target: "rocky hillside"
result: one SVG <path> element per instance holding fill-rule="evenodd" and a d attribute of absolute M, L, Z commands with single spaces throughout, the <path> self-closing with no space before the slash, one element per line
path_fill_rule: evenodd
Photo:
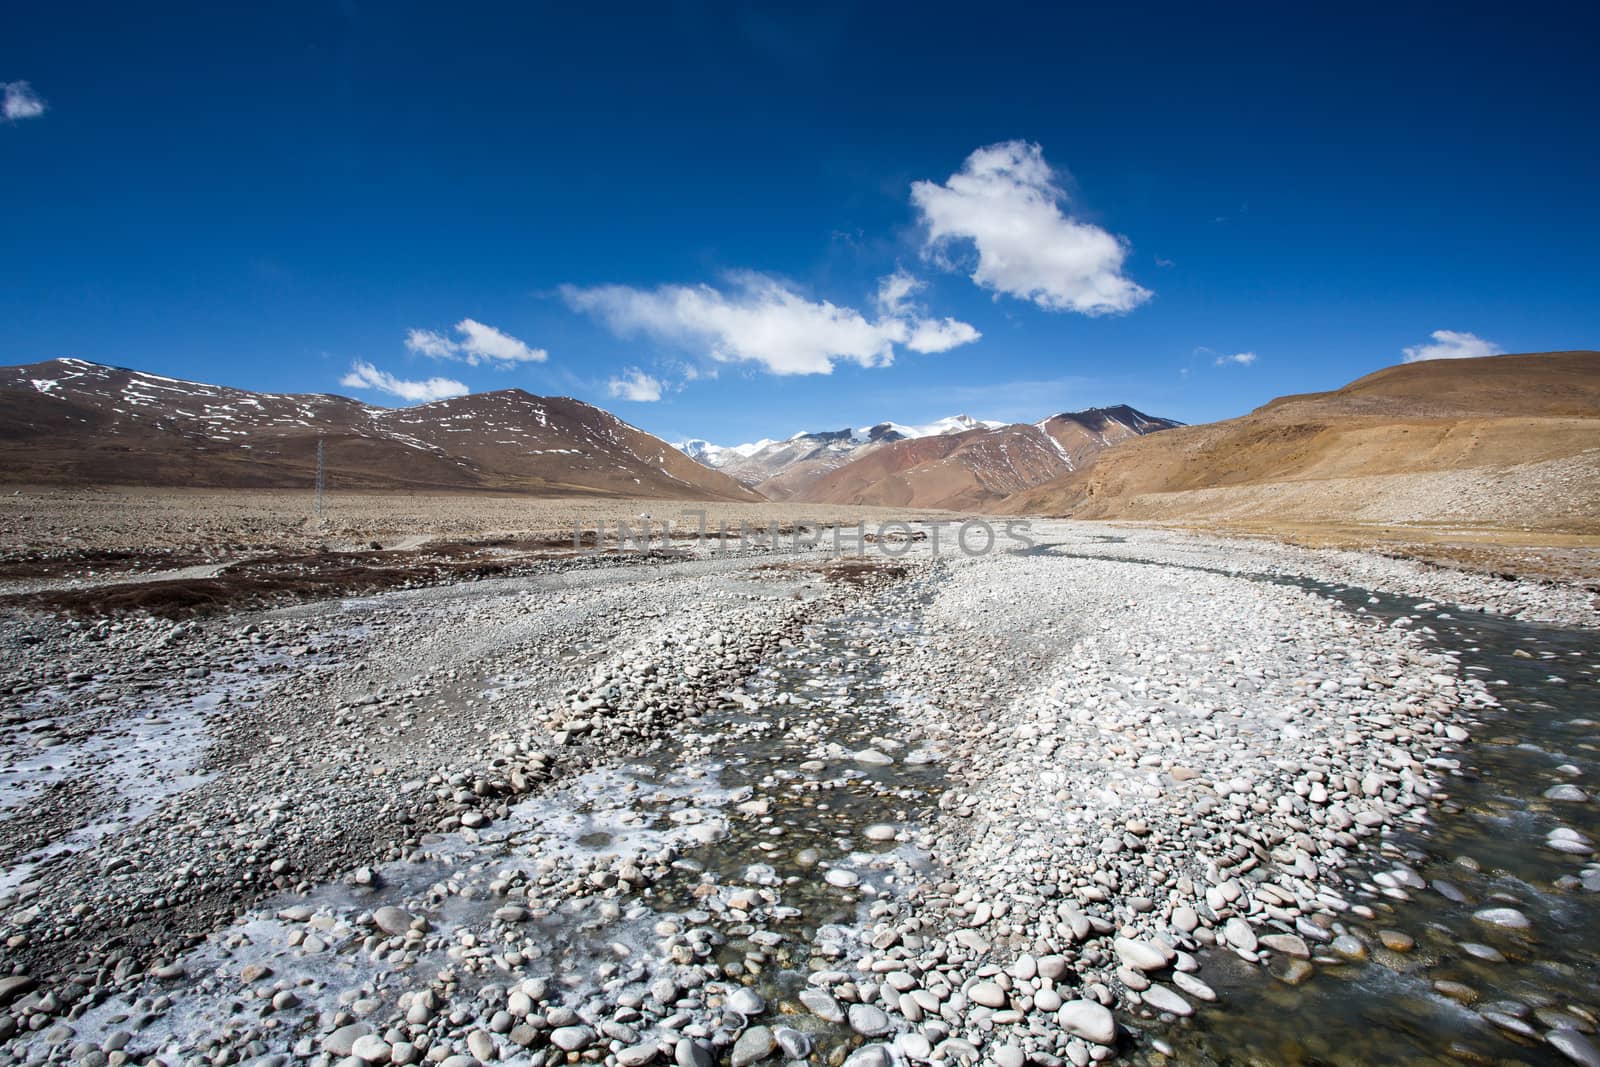
<path fill-rule="evenodd" d="M 1013 496 L 1001 508 L 1015 514 L 1068 514 L 1086 518 L 1193 519 L 1284 522 L 1443 523 L 1593 532 L 1600 528 L 1600 352 L 1575 351 L 1412 363 L 1387 368 L 1331 392 L 1283 397 L 1239 418 L 1133 439 L 1101 454 L 1096 462 Z"/>
<path fill-rule="evenodd" d="M 957 415 L 916 427 L 887 421 L 869 427 L 798 433 L 782 440 L 767 439 L 725 448 L 702 440 L 684 441 L 677 446 L 691 457 L 758 490 L 771 499 L 807 499 L 803 490 L 818 478 L 886 444 L 905 440 L 956 434 L 982 427 L 1000 427 L 1003 423 L 978 420 L 966 415 Z"/>
<path fill-rule="evenodd" d="M 762 491 L 775 499 L 796 499 L 831 503 L 980 510 L 991 509 L 1004 499 L 1081 468 L 1103 450 L 1127 439 L 1177 427 L 1179 423 L 1149 416 L 1125 405 L 1054 415 L 1038 423 L 984 426 L 962 432 L 888 443 L 834 469 L 822 472 L 785 491 L 777 491 L 771 481 L 761 484 Z"/>
<path fill-rule="evenodd" d="M 597 407 L 569 398 L 545 398 L 512 388 L 397 409 L 374 407 L 342 396 L 254 393 L 63 358 L 41 363 L 0 369 L 0 479 L 12 484 L 296 488 L 314 485 L 317 441 L 323 440 L 328 486 L 343 489 L 493 490 L 514 492 L 723 500 L 759 500 L 759 494 Z"/>

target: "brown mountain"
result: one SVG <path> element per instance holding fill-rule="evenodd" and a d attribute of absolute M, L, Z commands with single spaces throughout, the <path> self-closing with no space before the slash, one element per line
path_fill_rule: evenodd
<path fill-rule="evenodd" d="M 1287 523 L 1463 523 L 1595 532 L 1600 526 L 1600 352 L 1576 351 L 1411 363 L 1387 368 L 1330 392 L 1281 397 L 1243 417 L 1132 439 L 1101 453 L 1093 464 L 1013 496 L 1001 506 L 1008 513 L 1070 514 L 1086 518 L 1193 519 Z"/>
<path fill-rule="evenodd" d="M 1180 425 L 1121 406 L 1054 415 L 1036 424 L 1012 424 L 888 442 L 833 470 L 801 471 L 802 481 L 789 471 L 759 486 L 768 496 L 817 502 L 976 510 L 989 509 L 1008 497 L 1076 470 L 1102 450 L 1118 442 Z M 773 481 L 788 480 L 779 492 Z"/>
<path fill-rule="evenodd" d="M 189 382 L 69 358 L 0 369 L 0 480 L 14 484 L 294 488 L 314 485 L 317 441 L 323 440 L 328 486 L 343 489 L 497 490 L 546 494 L 586 494 L 721 500 L 760 500 L 759 494 L 601 409 L 571 398 L 544 398 L 514 388 L 397 409 L 370 406 L 345 397 L 322 394 L 266 394 Z"/>

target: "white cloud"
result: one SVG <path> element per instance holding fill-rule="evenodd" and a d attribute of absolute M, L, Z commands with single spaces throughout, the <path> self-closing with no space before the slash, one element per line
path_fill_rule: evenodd
<path fill-rule="evenodd" d="M 916 352 L 925 354 L 942 352 L 978 340 L 982 334 L 969 324 L 950 318 L 941 320 L 921 319 L 912 323 L 909 335 L 904 342 L 907 347 Z"/>
<path fill-rule="evenodd" d="M 1018 140 L 978 148 L 967 158 L 961 170 L 942 184 L 925 180 L 912 183 L 912 199 L 926 233 L 925 252 L 949 268 L 943 254 L 950 245 L 971 240 L 978 258 L 970 279 L 982 288 L 1030 301 L 1047 310 L 1077 312 L 1090 315 L 1125 312 L 1148 300 L 1152 294 L 1121 274 L 1128 249 L 1120 238 L 1098 227 L 1069 217 L 1061 208 L 1067 197 L 1038 145 Z"/>
<path fill-rule="evenodd" d="M 405 346 L 411 351 L 439 359 L 460 360 L 474 366 L 484 363 L 504 367 L 526 362 L 545 362 L 548 358 L 547 350 L 534 348 L 520 340 L 495 328 L 465 317 L 453 327 L 462 339 L 455 340 L 432 330 L 413 329 L 408 332 Z"/>
<path fill-rule="evenodd" d="M 410 329 L 405 344 L 408 349 L 417 353 L 440 359 L 452 359 L 457 357 L 456 343 L 433 331 L 417 329 Z"/>
<path fill-rule="evenodd" d="M 399 397 L 409 402 L 428 402 L 467 394 L 470 390 L 462 383 L 448 378 L 436 377 L 420 380 L 404 380 L 380 370 L 369 362 L 355 361 L 350 372 L 340 379 L 340 384 L 349 388 L 372 390 Z"/>
<path fill-rule="evenodd" d="M 1214 361 L 1216 366 L 1238 365 L 1243 366 L 1249 366 L 1255 363 L 1258 357 L 1255 352 L 1242 352 L 1229 355 L 1218 355 Z"/>
<path fill-rule="evenodd" d="M 46 104 L 26 80 L 0 83 L 0 88 L 3 88 L 3 101 L 0 101 L 0 112 L 5 120 L 13 122 L 17 120 L 40 117 L 46 110 Z"/>
<path fill-rule="evenodd" d="M 1504 350 L 1499 345 L 1481 338 L 1470 332 L 1445 330 L 1435 330 L 1430 335 L 1434 343 L 1408 346 L 1403 349 L 1404 361 L 1408 363 L 1427 360 L 1442 359 L 1477 358 L 1503 354 Z"/>
<path fill-rule="evenodd" d="M 949 319 L 936 323 L 895 314 L 871 321 L 858 310 L 809 299 L 780 281 L 751 271 L 730 275 L 730 288 L 667 285 L 650 290 L 614 285 L 585 288 L 562 286 L 562 296 L 573 309 L 597 316 L 620 336 L 645 335 L 703 351 L 718 362 L 753 362 L 778 375 L 828 374 L 839 359 L 874 368 L 892 363 L 897 343 L 921 352 L 936 352 L 977 340 L 980 335 L 972 326 Z M 879 294 L 903 289 L 886 280 Z M 894 298 L 903 305 L 911 289 L 904 289 Z"/>
<path fill-rule="evenodd" d="M 880 311 L 887 315 L 899 315 L 908 309 L 911 294 L 924 287 L 925 283 L 904 271 L 897 268 L 895 272 L 881 279 L 875 301 Z"/>
<path fill-rule="evenodd" d="M 620 377 L 612 377 L 607 384 L 610 396 L 636 402 L 654 402 L 660 400 L 663 384 L 660 380 L 636 368 L 626 368 Z"/>

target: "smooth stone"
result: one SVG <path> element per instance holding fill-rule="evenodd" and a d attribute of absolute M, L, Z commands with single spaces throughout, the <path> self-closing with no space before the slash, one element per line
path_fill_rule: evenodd
<path fill-rule="evenodd" d="M 1526 915 L 1517 909 L 1508 907 L 1492 907 L 1473 912 L 1473 918 L 1480 922 L 1508 929 L 1527 929 L 1532 926 Z"/>
<path fill-rule="evenodd" d="M 482 1063 L 487 1063 L 497 1058 L 497 1052 L 493 1039 L 488 1032 L 478 1029 L 468 1034 L 467 1041 L 468 1048 L 475 1059 Z"/>
<path fill-rule="evenodd" d="M 1551 787 L 1545 791 L 1543 795 L 1545 799 L 1572 802 L 1584 802 L 1588 800 L 1588 796 L 1584 790 L 1572 784 L 1560 784 Z"/>
<path fill-rule="evenodd" d="M 830 868 L 824 876 L 827 883 L 839 888 L 849 888 L 857 886 L 860 880 L 858 875 L 854 872 L 843 868 Z"/>
<path fill-rule="evenodd" d="M 1243 918 L 1236 916 L 1227 921 L 1223 929 L 1223 933 L 1229 945 L 1242 950 L 1252 952 L 1258 948 L 1258 938 L 1249 924 Z"/>
<path fill-rule="evenodd" d="M 885 1012 L 873 1005 L 857 1003 L 850 1006 L 848 1010 L 848 1019 L 851 1029 L 857 1033 L 869 1037 L 880 1036 L 887 1033 L 893 1028 L 891 1020 Z"/>
<path fill-rule="evenodd" d="M 678 1039 L 674 1049 L 674 1059 L 678 1067 L 715 1067 L 715 1057 L 710 1049 L 704 1045 L 688 1037 Z"/>
<path fill-rule="evenodd" d="M 389 1062 L 392 1050 L 388 1042 L 381 1037 L 369 1033 L 357 1038 L 352 1044 L 350 1053 L 357 1058 L 368 1063 L 376 1064 Z"/>
<path fill-rule="evenodd" d="M 1556 1029 L 1547 1034 L 1545 1039 L 1554 1048 L 1574 1063 L 1586 1067 L 1600 1067 L 1600 1049 L 1585 1035 L 1573 1029 Z"/>
<path fill-rule="evenodd" d="M 1310 950 L 1304 939 L 1297 935 L 1289 934 L 1268 934 L 1260 937 L 1259 941 L 1261 945 L 1272 951 L 1307 960 L 1310 956 Z"/>
<path fill-rule="evenodd" d="M 1458 946 L 1470 956 L 1489 962 L 1501 963 L 1506 961 L 1504 955 L 1498 950 L 1490 946 L 1479 943 L 1463 942 Z"/>
<path fill-rule="evenodd" d="M 1190 1016 L 1193 1012 L 1193 1008 L 1183 997 L 1171 989 L 1159 984 L 1155 984 L 1141 994 L 1144 1003 L 1159 1011 L 1182 1017 Z"/>
<path fill-rule="evenodd" d="M 846 1016 L 844 1010 L 836 999 L 822 990 L 807 988 L 799 992 L 799 1000 L 812 1014 L 827 1022 L 834 1023 L 844 1022 Z"/>
<path fill-rule="evenodd" d="M 1302 984 L 1314 974 L 1314 967 L 1306 960 L 1294 957 L 1281 956 L 1275 958 L 1269 970 L 1278 980 L 1292 986 Z"/>
<path fill-rule="evenodd" d="M 863 1045 L 851 1054 L 844 1062 L 844 1067 L 892 1067 L 892 1057 L 889 1046 L 881 1044 Z"/>
<path fill-rule="evenodd" d="M 754 1026 L 744 1031 L 734 1044 L 730 1056 L 731 1067 L 746 1067 L 769 1057 L 776 1047 L 776 1040 L 772 1030 L 765 1026 Z"/>
<path fill-rule="evenodd" d="M 949 1037 L 939 1043 L 932 1056 L 935 1062 L 943 1064 L 971 1065 L 977 1063 L 979 1059 L 978 1049 L 971 1041 L 958 1037 Z"/>
<path fill-rule="evenodd" d="M 1113 943 L 1115 952 L 1124 963 L 1137 970 L 1146 972 L 1164 970 L 1170 961 L 1167 955 L 1148 942 L 1119 937 Z"/>
<path fill-rule="evenodd" d="M 921 1033 L 914 1033 L 901 1034 L 896 1042 L 896 1046 L 908 1059 L 919 1062 L 926 1061 L 930 1058 L 932 1051 L 932 1045 L 928 1038 Z"/>
<path fill-rule="evenodd" d="M 36 979 L 28 975 L 16 975 L 0 978 L 0 1006 L 7 1005 L 12 1001 L 32 991 L 37 985 Z"/>
<path fill-rule="evenodd" d="M 813 1049 L 812 1039 L 801 1031 L 788 1027 L 775 1029 L 775 1035 L 779 1048 L 789 1060 L 804 1060 L 810 1055 Z"/>
<path fill-rule="evenodd" d="M 1102 1045 L 1113 1045 L 1116 1039 L 1116 1027 L 1115 1018 L 1109 1010 L 1095 1001 L 1079 999 L 1064 1003 L 1057 1013 L 1058 1024 L 1071 1035 Z"/>
<path fill-rule="evenodd" d="M 1378 937 L 1385 947 L 1394 952 L 1410 952 L 1415 946 L 1415 941 L 1411 936 L 1396 930 L 1384 929 L 1378 931 Z"/>
<path fill-rule="evenodd" d="M 392 905 L 378 908 L 373 917 L 375 923 L 384 933 L 394 936 L 402 935 L 410 930 L 414 918 L 408 911 Z"/>
<path fill-rule="evenodd" d="M 885 842 L 894 840 L 897 832 L 893 825 L 880 823 L 867 826 L 863 831 L 863 836 L 870 841 L 879 842 Z"/>
<path fill-rule="evenodd" d="M 1347 934 L 1335 936 L 1329 947 L 1336 954 L 1350 960 L 1365 960 L 1368 956 L 1367 946 L 1357 937 Z"/>
<path fill-rule="evenodd" d="M 765 999 L 753 989 L 745 987 L 737 990 L 728 996 L 725 1002 L 729 1009 L 747 1017 L 761 1014 L 766 1008 Z"/>
<path fill-rule="evenodd" d="M 1536 1030 L 1527 1023 L 1507 1013 L 1493 1010 L 1485 1010 L 1480 1013 L 1482 1018 L 1507 1031 L 1531 1039 L 1535 1039 L 1539 1036 Z"/>
<path fill-rule="evenodd" d="M 550 1033 L 550 1041 L 564 1051 L 570 1052 L 579 1051 L 591 1045 L 596 1039 L 594 1031 L 586 1025 L 560 1026 Z"/>
<path fill-rule="evenodd" d="M 1015 1044 L 1007 1043 L 994 1048 L 992 1053 L 996 1067 L 1023 1067 L 1026 1062 L 1024 1050 Z"/>
<path fill-rule="evenodd" d="M 1174 909 L 1172 920 L 1173 926 L 1181 932 L 1186 934 L 1194 932 L 1198 927 L 1200 922 L 1198 914 L 1194 909 L 1186 906 Z"/>
<path fill-rule="evenodd" d="M 1203 1001 L 1212 1002 L 1218 999 L 1214 990 L 1194 975 L 1179 971 L 1173 974 L 1173 983 L 1184 993 Z"/>
<path fill-rule="evenodd" d="M 1007 994 L 998 984 L 991 982 L 979 982 L 970 987 L 967 994 L 971 1001 L 982 1006 L 997 1009 L 1006 1007 L 1008 1000 Z"/>
<path fill-rule="evenodd" d="M 855 752 L 852 759 L 861 764 L 871 766 L 885 766 L 893 764 L 893 758 L 881 752 L 870 748 Z"/>
<path fill-rule="evenodd" d="M 1037 960 L 1032 954 L 1022 954 L 1006 971 L 1014 978 L 1026 981 L 1032 980 L 1038 974 L 1038 965 Z"/>
<path fill-rule="evenodd" d="M 1123 965 L 1116 970 L 1115 975 L 1118 981 L 1129 989 L 1138 992 L 1148 989 L 1152 983 L 1151 979 L 1142 971 Z"/>
<path fill-rule="evenodd" d="M 616 1053 L 616 1058 L 621 1067 L 645 1067 L 655 1061 L 659 1054 L 659 1048 L 652 1042 L 627 1047 Z"/>
<path fill-rule="evenodd" d="M 353 1055 L 354 1046 L 357 1039 L 372 1034 L 372 1028 L 364 1023 L 353 1023 L 335 1030 L 322 1040 L 322 1049 L 330 1055 L 342 1058 Z"/>

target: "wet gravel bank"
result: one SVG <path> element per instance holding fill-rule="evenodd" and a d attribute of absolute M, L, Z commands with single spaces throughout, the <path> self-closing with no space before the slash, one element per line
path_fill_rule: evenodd
<path fill-rule="evenodd" d="M 824 567 L 716 557 L 478 583 L 186 623 L 6 616 L 0 638 L 16 657 L 0 696 L 0 741 L 23 771 L 0 779 L 10 806 L 0 826 L 5 979 L 0 982 L 0 1057 L 31 1062 L 287 1063 L 673 1062 L 1058 1063 L 1203 1054 L 1191 1035 L 1240 1022 L 1247 988 L 1318 989 L 1357 956 L 1402 958 L 1431 934 L 1384 927 L 1386 901 L 1417 891 L 1418 852 L 1474 767 L 1480 721 L 1502 712 L 1492 680 L 1434 641 L 1426 611 L 1360 611 L 1280 578 L 1324 566 L 1299 550 L 1054 524 L 1029 554 L 932 558 L 926 541 L 881 566 Z M 1546 1004 L 1478 975 L 1473 990 L 1542 1053 L 1586 1040 L 1586 997 Z M 1483 581 L 1473 606 L 1525 614 L 1581 614 L 1583 594 Z M 1581 919 L 1470 889 L 1489 946 L 1519 912 L 1539 931 Z M 1420 604 L 1431 576 L 1383 561 L 1322 569 L 1327 580 L 1359 572 Z M 1572 907 L 1586 910 L 1588 824 L 1568 818 L 1570 869 Z M 1587 762 L 1561 783 L 1589 797 Z"/>

